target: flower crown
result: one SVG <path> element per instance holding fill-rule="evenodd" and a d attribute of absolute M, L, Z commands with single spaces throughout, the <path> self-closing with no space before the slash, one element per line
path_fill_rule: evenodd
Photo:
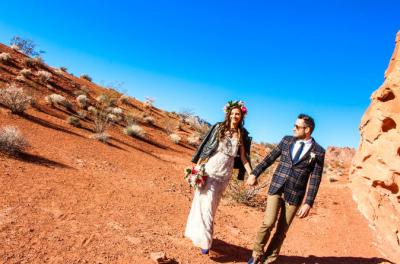
<path fill-rule="evenodd" d="M 229 112 L 231 108 L 236 107 L 240 108 L 243 115 L 247 114 L 247 108 L 245 106 L 243 101 L 229 101 L 224 107 L 224 112 L 227 113 Z"/>

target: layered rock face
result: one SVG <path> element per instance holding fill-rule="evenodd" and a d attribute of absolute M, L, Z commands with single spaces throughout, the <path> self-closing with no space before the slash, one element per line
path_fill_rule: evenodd
<path fill-rule="evenodd" d="M 361 120 L 360 129 L 361 137 L 360 144 L 352 163 L 350 178 L 350 185 L 353 192 L 353 198 L 357 203 L 359 209 L 369 221 L 372 228 L 376 230 L 379 245 L 383 253 L 393 260 L 400 261 L 400 194 L 399 190 L 400 182 L 400 53 L 399 49 L 400 43 L 400 31 L 396 38 L 396 46 L 387 70 L 385 74 L 385 82 L 371 95 L 371 103 Z"/>

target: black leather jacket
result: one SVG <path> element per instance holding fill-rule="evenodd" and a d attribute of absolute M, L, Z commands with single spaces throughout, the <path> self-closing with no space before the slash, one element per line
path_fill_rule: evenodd
<path fill-rule="evenodd" d="M 218 123 L 213 125 L 207 133 L 202 142 L 194 154 L 192 160 L 193 163 L 198 163 L 199 159 L 203 159 L 211 157 L 217 149 L 219 141 L 218 140 L 218 126 L 222 123 Z M 249 136 L 249 132 L 243 128 L 242 131 L 242 138 L 247 160 L 250 162 L 250 151 L 252 138 Z M 235 157 L 234 166 L 235 169 L 239 169 L 238 176 L 238 180 L 243 180 L 246 171 L 240 157 L 240 152 L 239 150 L 237 156 Z"/>

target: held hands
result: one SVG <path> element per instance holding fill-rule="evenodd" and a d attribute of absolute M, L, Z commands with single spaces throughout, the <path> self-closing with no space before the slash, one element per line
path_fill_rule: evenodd
<path fill-rule="evenodd" d="M 297 215 L 299 218 L 303 218 L 307 216 L 309 213 L 311 206 L 308 204 L 303 204 L 297 213 Z"/>
<path fill-rule="evenodd" d="M 252 174 L 250 174 L 245 184 L 249 186 L 253 186 L 256 185 L 257 181 L 256 176 L 255 176 Z"/>

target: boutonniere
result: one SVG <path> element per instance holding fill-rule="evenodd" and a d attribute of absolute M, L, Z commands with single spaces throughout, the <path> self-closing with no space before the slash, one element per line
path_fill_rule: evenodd
<path fill-rule="evenodd" d="M 309 163 L 311 163 L 316 157 L 316 153 L 312 152 L 311 151 L 310 156 Z"/>

